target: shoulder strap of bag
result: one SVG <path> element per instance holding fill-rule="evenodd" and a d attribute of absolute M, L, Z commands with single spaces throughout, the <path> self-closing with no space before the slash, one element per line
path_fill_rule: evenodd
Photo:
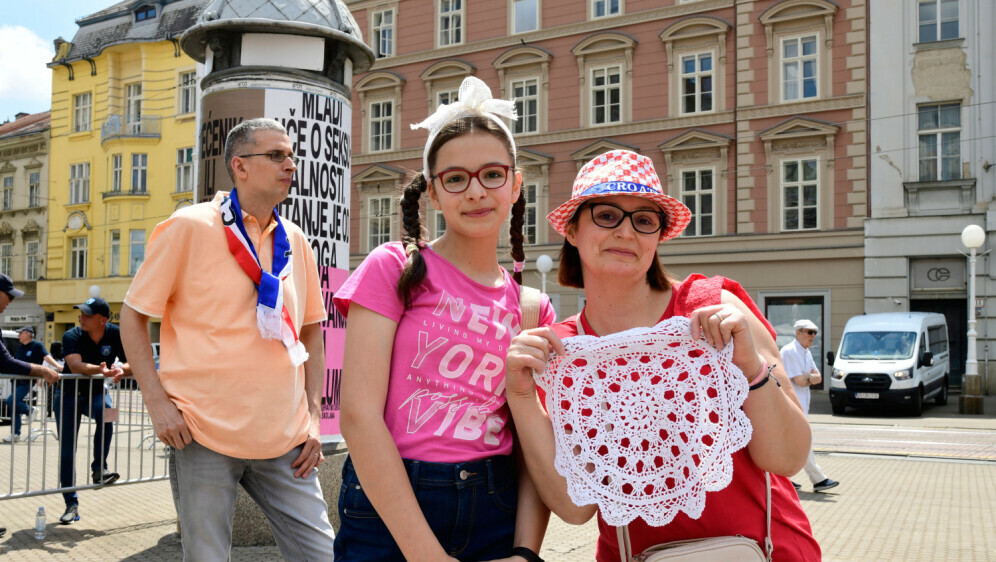
<path fill-rule="evenodd" d="M 771 537 L 771 507 L 772 503 L 771 494 L 771 482 L 770 473 L 765 472 L 766 486 L 766 535 L 764 543 L 766 558 L 768 562 L 772 561 L 773 543 Z M 630 562 L 633 557 L 630 536 L 628 529 L 628 525 L 616 527 L 620 558 L 620 562 Z"/>
<path fill-rule="evenodd" d="M 522 319 L 521 320 L 521 329 L 526 330 L 538 327 L 540 315 L 541 299 L 541 292 L 537 289 L 522 285 L 520 288 L 520 306 Z"/>

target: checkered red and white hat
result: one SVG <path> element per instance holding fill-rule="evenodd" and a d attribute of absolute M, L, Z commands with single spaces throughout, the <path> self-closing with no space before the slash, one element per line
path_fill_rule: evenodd
<path fill-rule="evenodd" d="M 582 167 L 573 183 L 572 198 L 547 215 L 547 220 L 559 234 L 566 236 L 566 226 L 581 204 L 593 198 L 617 195 L 630 195 L 644 198 L 658 204 L 666 215 L 666 225 L 661 229 L 660 242 L 679 235 L 691 221 L 691 212 L 683 203 L 665 194 L 650 158 L 625 150 L 614 150 L 597 156 Z"/>

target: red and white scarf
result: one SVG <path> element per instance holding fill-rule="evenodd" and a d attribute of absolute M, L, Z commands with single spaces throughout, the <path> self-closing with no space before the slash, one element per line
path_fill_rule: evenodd
<path fill-rule="evenodd" d="M 280 340 L 286 348 L 293 364 L 298 367 L 307 360 L 309 355 L 300 340 L 283 299 L 283 282 L 292 272 L 292 265 L 290 243 L 278 213 L 274 209 L 273 218 L 276 223 L 273 239 L 273 249 L 272 272 L 263 270 L 256 251 L 245 229 L 236 189 L 232 189 L 229 195 L 221 201 L 221 215 L 229 248 L 239 265 L 256 286 L 258 295 L 256 311 L 258 328 L 263 338 Z"/>

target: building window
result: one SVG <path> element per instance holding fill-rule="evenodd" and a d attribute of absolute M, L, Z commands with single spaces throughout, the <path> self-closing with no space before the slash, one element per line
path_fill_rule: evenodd
<path fill-rule="evenodd" d="M 437 102 L 437 108 L 439 105 L 448 104 L 446 105 L 456 102 L 458 99 L 458 90 L 449 90 L 447 91 L 443 91 L 437 92 L 436 100 Z"/>
<path fill-rule="evenodd" d="M 193 147 L 187 148 L 182 148 L 177 150 L 176 178 L 176 192 L 179 193 L 193 191 Z"/>
<path fill-rule="evenodd" d="M 591 0 L 592 16 L 595 18 L 617 15 L 621 13 L 621 0 Z"/>
<path fill-rule="evenodd" d="M 433 214 L 433 238 L 435 239 L 440 237 L 445 234 L 446 228 L 446 222 L 444 214 L 440 211 L 435 211 Z"/>
<path fill-rule="evenodd" d="M 131 185 L 130 189 L 132 193 L 146 193 L 147 187 L 147 178 L 148 156 L 147 154 L 136 153 L 132 154 L 131 171 Z"/>
<path fill-rule="evenodd" d="M 790 101 L 802 99 L 816 98 L 818 94 L 818 62 L 817 39 L 816 35 L 788 38 L 782 40 L 782 85 L 783 101 Z"/>
<path fill-rule="evenodd" d="M 381 58 L 388 57 L 394 55 L 394 11 L 392 10 L 373 12 L 373 31 L 374 39 L 373 43 L 376 57 Z"/>
<path fill-rule="evenodd" d="M 41 207 L 40 189 L 41 191 L 40 172 L 29 172 L 28 189 L 28 207 Z"/>
<path fill-rule="evenodd" d="M 818 214 L 818 159 L 802 159 L 782 161 L 783 230 L 805 230 L 818 228 L 817 220 Z"/>
<path fill-rule="evenodd" d="M 600 124 L 617 123 L 621 121 L 621 67 L 617 66 L 593 68 L 591 72 L 591 124 Z"/>
<path fill-rule="evenodd" d="M 370 108 L 370 148 L 371 152 L 384 151 L 391 150 L 392 146 L 393 114 L 393 101 L 385 101 L 371 103 Z"/>
<path fill-rule="evenodd" d="M 179 108 L 179 114 L 186 114 L 195 112 L 196 96 L 196 72 L 192 72 L 180 73 Z"/>
<path fill-rule="evenodd" d="M 958 38 L 959 34 L 958 7 L 958 0 L 920 0 L 918 6 L 919 42 L 923 43 Z"/>
<path fill-rule="evenodd" d="M 533 245 L 537 243 L 537 223 L 538 213 L 537 198 L 538 186 L 535 184 L 524 184 L 522 187 L 522 193 L 526 203 L 525 210 L 524 210 L 522 231 L 524 239 L 524 244 Z"/>
<path fill-rule="evenodd" d="M 145 230 L 130 230 L 130 237 L 129 258 L 130 268 L 130 274 L 134 276 L 144 261 L 145 255 Z"/>
<path fill-rule="evenodd" d="M 89 193 L 90 163 L 79 163 L 70 165 L 69 204 L 80 204 L 89 202 Z"/>
<path fill-rule="evenodd" d="M 714 234 L 714 191 L 713 170 L 709 169 L 703 170 L 691 170 L 682 172 L 681 195 L 681 200 L 690 209 L 692 216 L 691 221 L 682 236 L 708 236 Z"/>
<path fill-rule="evenodd" d="M 142 100 L 142 86 L 140 82 L 126 85 L 126 97 L 125 101 L 126 123 L 130 130 L 131 134 L 139 134 L 141 130 Z"/>
<path fill-rule="evenodd" d="M 512 123 L 512 133 L 517 134 L 538 132 L 539 82 L 534 78 L 519 80 L 512 80 L 510 86 L 511 94 L 514 99 L 518 119 Z"/>
<path fill-rule="evenodd" d="M 918 107 L 919 160 L 919 181 L 953 180 L 961 178 L 960 135 L 960 106 L 957 102 L 948 104 L 934 104 Z"/>
<path fill-rule="evenodd" d="M 74 96 L 73 132 L 91 131 L 91 109 L 92 101 L 91 93 L 85 93 Z"/>
<path fill-rule="evenodd" d="M 13 264 L 13 243 L 2 243 L 0 246 L 0 273 L 9 277 L 13 276 L 12 266 Z"/>
<path fill-rule="evenodd" d="M 382 244 L 390 241 L 390 226 L 392 205 L 391 202 L 391 197 L 374 197 L 369 200 L 369 225 L 368 229 L 369 235 L 369 249 L 372 250 Z"/>
<path fill-rule="evenodd" d="M 112 230 L 110 233 L 110 253 L 109 276 L 120 276 L 120 230 Z"/>
<path fill-rule="evenodd" d="M 29 281 L 37 280 L 39 276 L 39 241 L 25 241 L 25 252 L 26 256 L 25 265 L 25 279 Z"/>
<path fill-rule="evenodd" d="M 439 12 L 439 46 L 445 46 L 459 44 L 463 42 L 462 26 L 462 0 L 438 0 Z"/>
<path fill-rule="evenodd" d="M 711 52 L 707 53 L 691 54 L 681 58 L 681 95 L 682 99 L 681 112 L 685 114 L 713 111 L 713 56 Z"/>
<path fill-rule="evenodd" d="M 120 193 L 122 189 L 122 173 L 123 159 L 121 154 L 112 155 L 111 178 L 111 192 Z"/>
<path fill-rule="evenodd" d="M 3 178 L 2 189 L 2 211 L 13 210 L 14 180 L 14 176 L 6 176 Z"/>
<path fill-rule="evenodd" d="M 77 279 L 82 279 L 87 277 L 87 253 L 88 239 L 85 237 L 75 237 L 70 239 L 70 278 Z"/>
<path fill-rule="evenodd" d="M 135 12 L 135 21 L 140 22 L 150 20 L 156 18 L 156 10 L 155 6 L 150 6 L 146 5 L 138 8 Z"/>
<path fill-rule="evenodd" d="M 513 33 L 523 33 L 539 29 L 539 0 L 513 0 Z"/>

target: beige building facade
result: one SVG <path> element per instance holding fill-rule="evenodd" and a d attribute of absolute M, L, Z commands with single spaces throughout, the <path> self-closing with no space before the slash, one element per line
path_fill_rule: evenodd
<path fill-rule="evenodd" d="M 37 282 L 43 278 L 47 239 L 48 179 L 50 112 L 34 114 L 19 113 L 14 121 L 0 125 L 0 272 L 12 278 L 16 287 L 24 291 L 26 295 L 13 301 L 0 317 L 0 326 L 5 330 L 13 330 L 29 325 L 35 328 L 38 340 L 42 338 L 45 321 L 44 311 L 37 302 Z"/>
<path fill-rule="evenodd" d="M 779 343 L 790 341 L 793 321 L 806 316 L 823 328 L 814 356 L 836 345 L 847 318 L 864 312 L 863 225 L 868 206 L 867 155 L 866 4 L 861 0 L 664 0 L 512 0 L 474 4 L 457 0 L 358 0 L 347 3 L 378 58 L 372 69 L 354 81 L 352 249 L 353 266 L 378 244 L 401 237 L 399 194 L 409 172 L 419 169 L 426 133 L 408 128 L 452 98 L 464 76 L 478 76 L 503 98 L 515 98 L 520 120 L 513 125 L 527 198 L 527 284 L 542 285 L 534 261 L 544 253 L 555 259 L 546 285 L 561 319 L 580 311 L 584 293 L 556 285 L 557 256 L 564 240 L 546 224 L 545 215 L 568 198 L 577 169 L 597 154 L 620 147 L 650 156 L 670 194 L 688 204 L 695 217 L 685 234 L 660 246 L 663 263 L 679 279 L 693 272 L 731 277 L 742 283 L 779 331 Z M 444 225 L 430 208 L 426 220 L 430 237 L 438 236 Z M 506 250 L 498 250 L 507 268 L 511 266 Z"/>

